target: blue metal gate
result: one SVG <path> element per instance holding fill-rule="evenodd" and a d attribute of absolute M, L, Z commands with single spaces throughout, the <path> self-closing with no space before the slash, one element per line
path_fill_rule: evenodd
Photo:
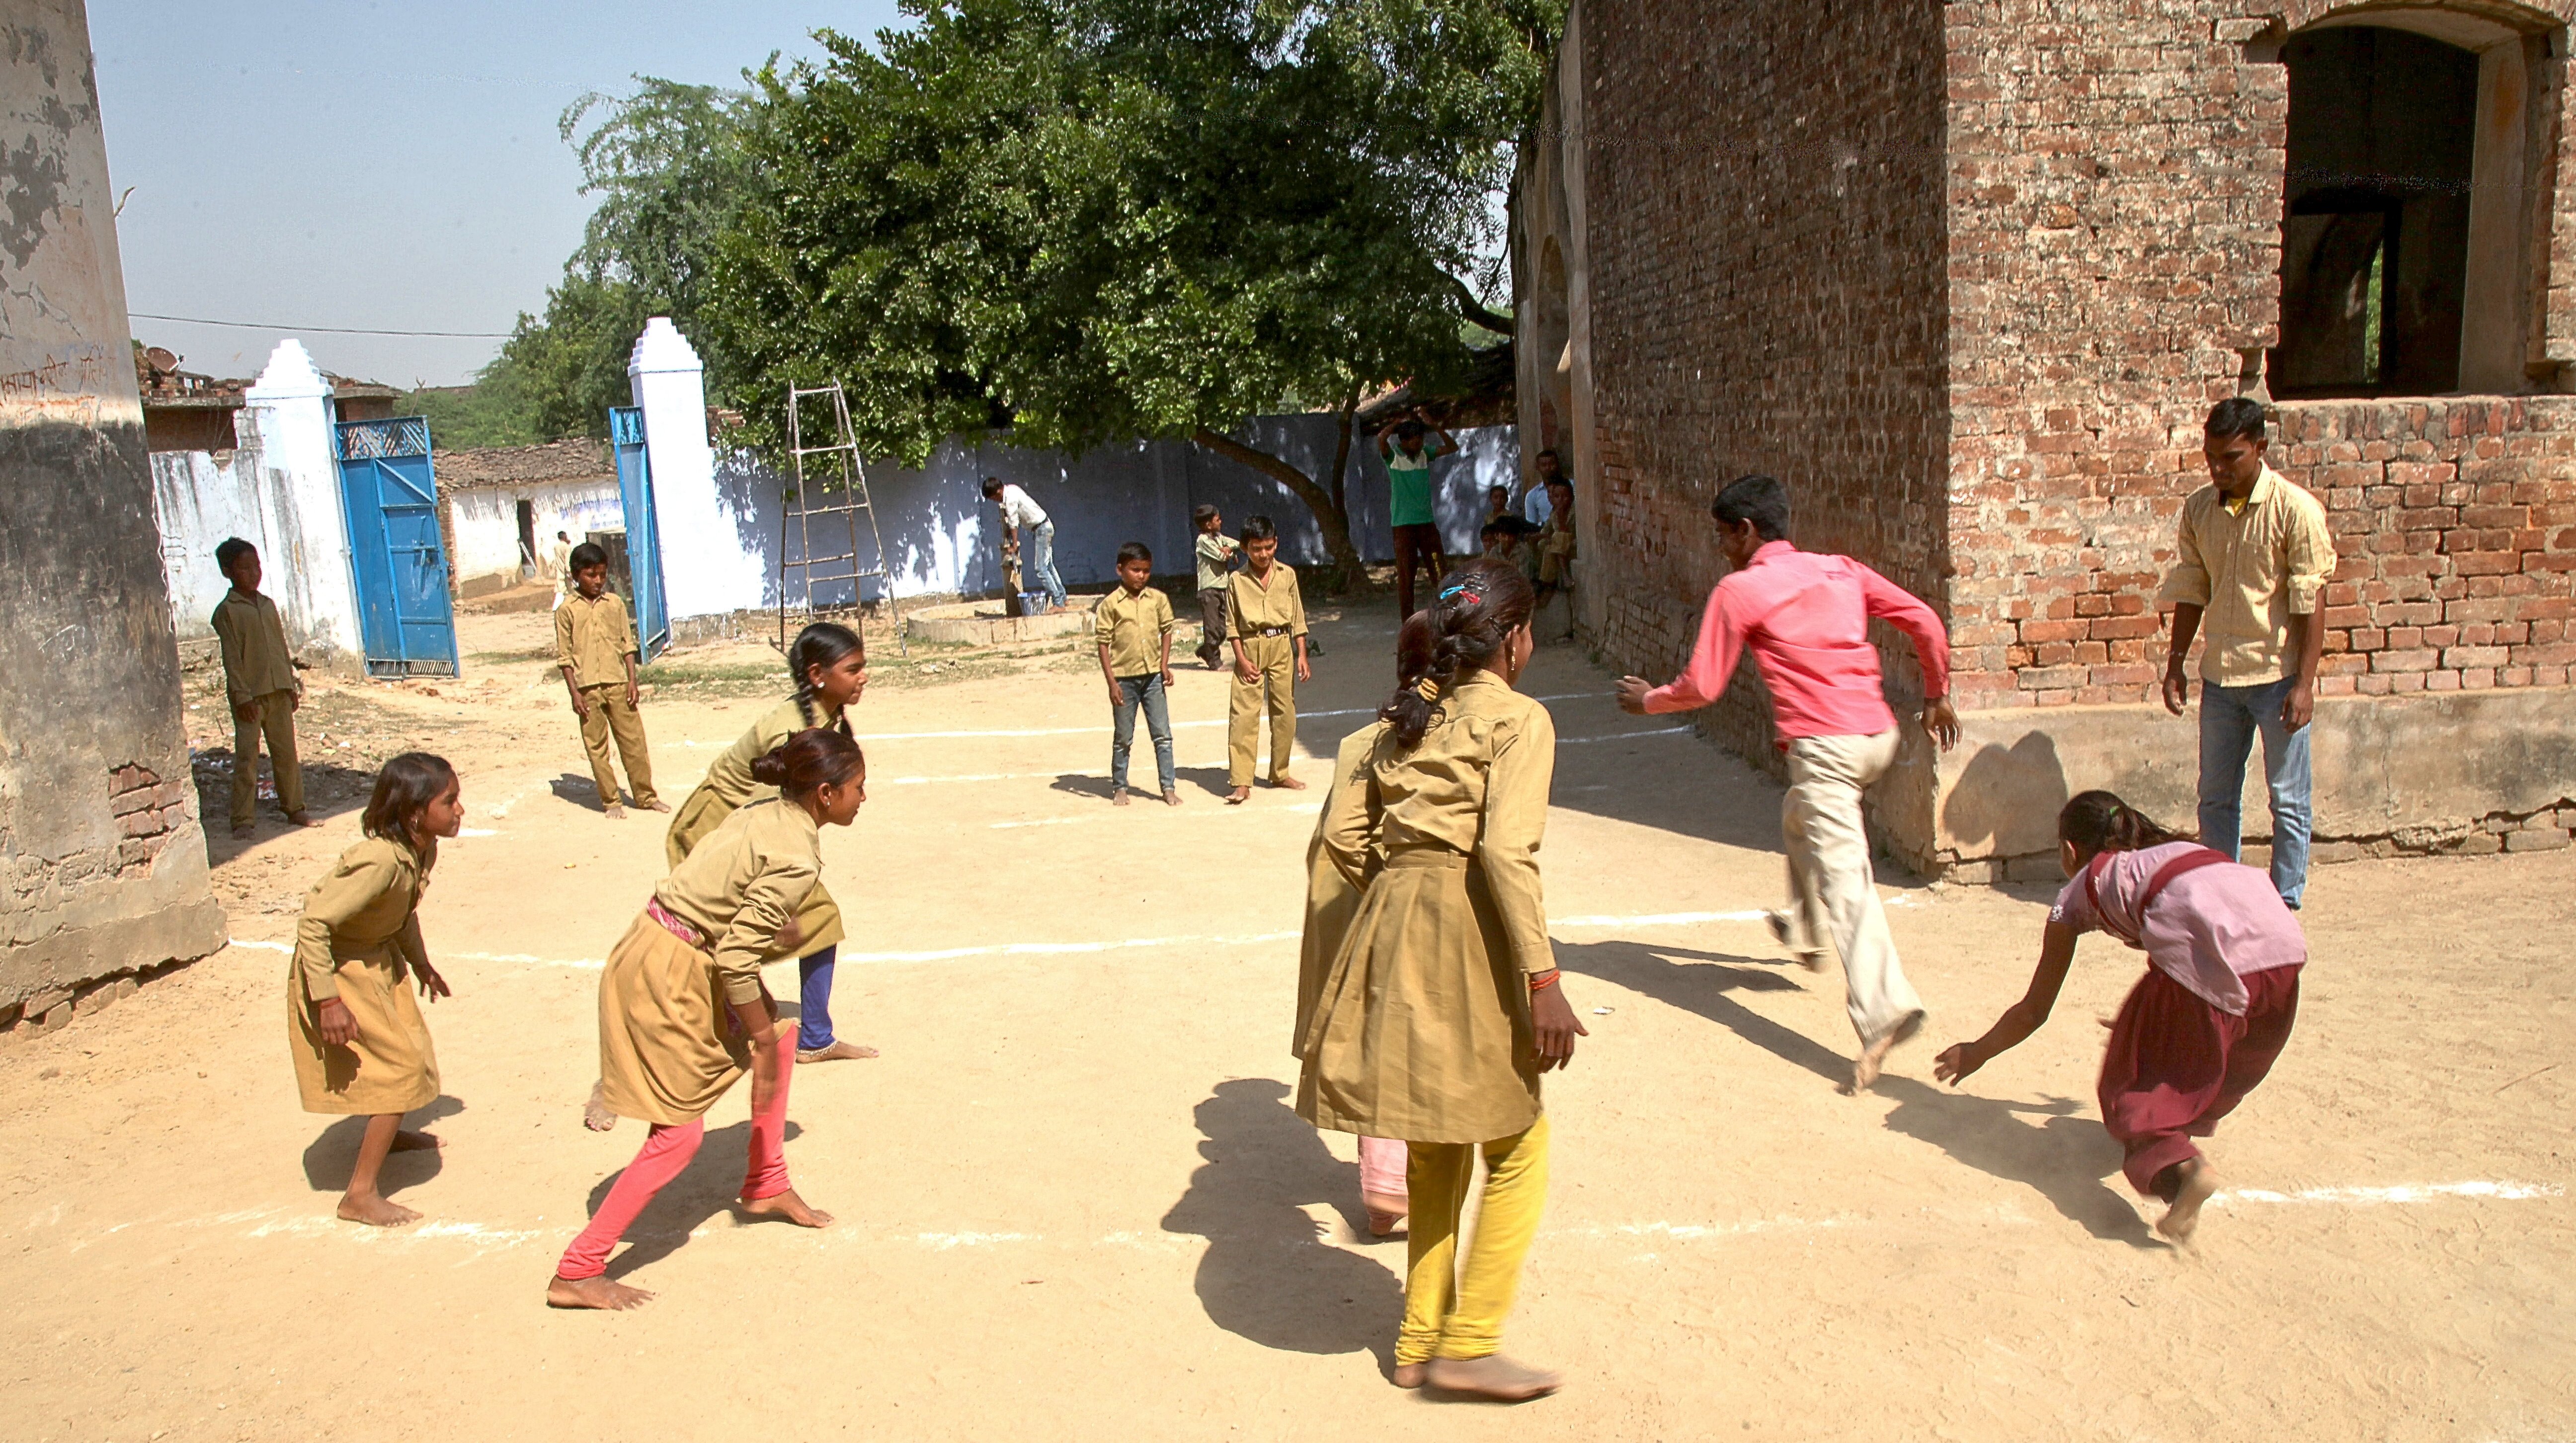
<path fill-rule="evenodd" d="M 459 664 L 449 585 L 438 520 L 428 424 L 424 416 L 338 423 L 334 443 L 355 575 L 363 652 L 368 673 L 375 676 L 457 675 Z"/>
<path fill-rule="evenodd" d="M 670 631 L 643 418 L 640 407 L 612 407 L 609 416 L 615 467 L 626 519 L 630 601 L 643 663 L 650 663 L 669 646 Z"/>

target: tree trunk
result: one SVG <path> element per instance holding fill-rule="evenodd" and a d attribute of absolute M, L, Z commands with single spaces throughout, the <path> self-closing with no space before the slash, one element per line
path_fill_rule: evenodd
<path fill-rule="evenodd" d="M 1278 480 L 1306 504 L 1317 521 L 1334 568 L 1329 585 L 1332 590 L 1347 590 L 1366 574 L 1351 538 L 1346 512 L 1333 494 L 1285 460 L 1247 445 L 1211 428 L 1201 426 L 1191 436 L 1196 444 Z"/>
<path fill-rule="evenodd" d="M 1355 415 L 1360 395 L 1360 389 L 1355 385 L 1340 411 L 1336 452 L 1330 487 L 1334 505 L 1347 517 L 1348 511 L 1345 484 L 1354 435 Z"/>

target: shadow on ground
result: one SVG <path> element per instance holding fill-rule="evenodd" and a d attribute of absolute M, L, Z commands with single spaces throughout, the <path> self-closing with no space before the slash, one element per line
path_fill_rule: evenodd
<path fill-rule="evenodd" d="M 274 797 L 260 797 L 255 804 L 257 835 L 237 840 L 231 837 L 229 824 L 234 754 L 229 746 L 199 751 L 192 758 L 191 772 L 210 865 L 222 865 L 277 832 L 294 830 Z M 301 766 L 307 811 L 316 821 L 363 809 L 373 790 L 375 771 L 307 759 Z"/>
<path fill-rule="evenodd" d="M 2096 1121 L 2082 1117 L 2083 1102 L 2071 1098 L 2022 1103 L 1958 1092 L 1906 1077 L 1883 1074 L 1874 1091 L 1897 1104 L 1884 1118 L 1888 1128 L 1939 1148 L 1964 1165 L 2033 1189 L 2065 1217 L 2099 1238 L 2148 1249 L 2157 1245 L 2137 1211 L 2102 1179 L 2120 1169 L 2121 1151 Z M 1760 1049 L 1839 1088 L 1850 1079 L 1852 1059 L 1729 997 L 1730 992 L 1803 990 L 1800 981 L 1777 970 L 1785 964 L 1685 948 L 1620 941 L 1580 944 L 1554 944 L 1561 967 L 1600 978 L 1719 1024 Z M 1826 988 L 1839 987 L 1839 975 L 1830 972 L 1815 980 Z"/>
<path fill-rule="evenodd" d="M 1356 1165 L 1335 1159 L 1316 1131 L 1287 1106 L 1288 1085 L 1266 1078 L 1222 1082 L 1195 1110 L 1204 1164 L 1193 1173 L 1187 1191 L 1160 1223 L 1165 1231 L 1207 1238 L 1195 1288 L 1209 1319 L 1221 1328 L 1268 1348 L 1322 1355 L 1370 1352 L 1384 1372 L 1393 1368 L 1393 1345 L 1403 1306 L 1398 1274 L 1367 1256 L 1322 1244 L 1319 1225 L 1303 1208 L 1318 1202 L 1333 1207 L 1351 1238 L 1366 1239 Z"/>
<path fill-rule="evenodd" d="M 370 1119 L 362 1114 L 341 1117 L 326 1127 L 306 1149 L 301 1160 L 308 1183 L 317 1192 L 341 1192 L 347 1187 L 360 1142 Z M 388 1197 L 403 1188 L 425 1183 L 439 1174 L 446 1149 L 430 1151 L 397 1151 L 389 1154 L 379 1175 L 379 1192 Z M 403 1125 L 413 1131 L 465 1110 L 465 1104 L 453 1096 L 441 1095 L 425 1106 L 405 1115 Z"/>
<path fill-rule="evenodd" d="M 715 1216 L 731 1211 L 742 1185 L 752 1126 L 748 1119 L 705 1134 L 688 1168 L 661 1190 L 627 1230 L 627 1247 L 608 1264 L 608 1275 L 620 1279 L 677 1251 L 696 1229 Z M 587 1199 L 586 1214 L 594 1217 L 623 1172 L 622 1167 L 595 1184 Z M 649 1129 L 630 1119 L 620 1121 L 613 1134 L 641 1147 Z M 784 1142 L 793 1143 L 803 1134 L 800 1125 L 791 1119 L 784 1128 Z M 807 1200 L 823 1212 L 833 1211 L 828 1200 Z M 775 1219 L 762 1218 L 761 1225 L 794 1226 Z"/>

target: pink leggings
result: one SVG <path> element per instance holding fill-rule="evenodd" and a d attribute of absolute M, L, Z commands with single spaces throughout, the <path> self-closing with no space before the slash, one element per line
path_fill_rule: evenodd
<path fill-rule="evenodd" d="M 1382 1198 L 1404 1205 L 1408 1199 L 1408 1147 L 1404 1141 L 1361 1136 L 1357 1141 L 1363 1198 Z"/>
<path fill-rule="evenodd" d="M 653 1125 L 641 1149 L 618 1179 L 587 1226 L 566 1251 L 555 1275 L 568 1281 L 602 1276 L 609 1254 L 651 1200 L 690 1165 L 703 1139 L 703 1121 L 698 1120 L 682 1125 Z M 791 1185 L 783 1154 L 783 1137 L 795 1041 L 793 1030 L 782 1030 L 778 1044 L 780 1084 L 774 1096 L 753 1114 L 745 1180 L 739 1196 L 748 1201 L 788 1192 Z"/>

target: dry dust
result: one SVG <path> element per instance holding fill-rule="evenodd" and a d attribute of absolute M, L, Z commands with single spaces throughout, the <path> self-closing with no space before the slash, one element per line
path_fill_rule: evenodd
<path fill-rule="evenodd" d="M 2090 939 L 2051 1026 L 1954 1093 L 1929 1082 L 1931 1056 L 2019 995 L 2039 938 L 2041 894 L 1887 884 L 1897 938 L 1934 1019 L 1873 1097 L 1835 1095 L 1852 1049 L 1836 978 L 1785 966 L 1753 914 L 1778 892 L 1777 790 L 1698 738 L 1614 710 L 1607 675 L 1566 648 L 1543 650 L 1526 684 L 1551 702 L 1563 740 L 1545 865 L 1567 990 L 1593 1033 L 1549 1095 L 1556 1139 L 1550 1207 L 1508 1337 L 1515 1354 L 1568 1371 L 1563 1395 L 1515 1410 L 1434 1404 L 1385 1382 L 1403 1244 L 1366 1239 L 1348 1139 L 1307 1130 L 1285 1106 L 1302 863 L 1316 792 L 1221 807 L 1223 678 L 1189 668 L 1175 693 L 1186 806 L 1108 808 L 1103 690 L 1080 650 L 880 658 L 858 721 L 872 760 L 871 804 L 826 846 L 829 881 L 851 918 L 835 1013 L 884 1059 L 799 1070 L 788 1151 L 801 1191 L 842 1220 L 821 1235 L 733 1218 L 747 1100 L 720 1104 L 696 1166 L 658 1200 L 612 1271 L 662 1296 L 629 1316 L 551 1313 L 539 1303 L 550 1266 L 642 1133 L 586 1134 L 578 1110 L 594 1069 L 595 967 L 661 873 L 661 821 L 596 812 L 540 616 L 468 618 L 465 680 L 315 687 L 304 722 L 327 827 L 211 844 L 236 945 L 93 1017 L 0 1054 L 0 1291 L 9 1309 L 0 1438 L 941 1438 L 2564 1439 L 2576 1432 L 2576 1228 L 2571 1228 L 2571 854 L 2323 869 L 2305 914 L 2315 947 L 2297 1037 L 2211 1151 L 2229 1186 L 2190 1253 L 2154 1242 L 2095 1117 L 2099 1027 L 2139 970 L 2133 953 Z M 448 1152 L 394 1157 L 388 1188 L 428 1220 L 390 1234 L 333 1221 L 354 1125 L 299 1111 L 281 1033 L 287 945 L 302 887 L 352 836 L 365 767 L 409 745 L 445 752 L 463 772 L 470 817 L 424 901 L 424 930 L 457 994 L 432 1012 L 447 1093 L 430 1111 Z M 645 708 L 663 790 L 677 801 L 779 686 L 771 653 L 749 644 L 675 653 Z M 1380 699 L 1393 617 L 1383 604 L 1330 622 L 1302 743 L 1322 755 Z M 229 740 L 201 676 L 191 728 L 209 748 Z"/>

